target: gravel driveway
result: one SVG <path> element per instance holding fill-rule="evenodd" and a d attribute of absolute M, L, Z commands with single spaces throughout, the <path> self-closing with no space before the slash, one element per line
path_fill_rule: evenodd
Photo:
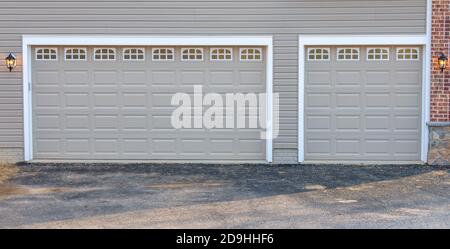
<path fill-rule="evenodd" d="M 20 171 L 7 182 L 0 185 L 0 228 L 22 227 L 27 228 L 450 228 L 450 167 L 435 167 L 414 165 L 394 166 L 347 166 L 343 165 L 321 166 L 304 166 L 296 165 L 278 166 L 256 165 L 201 165 L 197 164 L 153 165 L 136 164 L 130 165 L 90 164 L 38 164 L 18 166 Z"/>

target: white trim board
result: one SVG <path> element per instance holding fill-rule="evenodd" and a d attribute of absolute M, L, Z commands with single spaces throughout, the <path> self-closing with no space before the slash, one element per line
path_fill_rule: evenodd
<path fill-rule="evenodd" d="M 266 161 L 272 163 L 273 144 L 273 140 L 272 136 L 273 132 L 273 53 L 273 36 L 99 36 L 93 35 L 89 36 L 83 35 L 79 36 L 39 35 L 24 35 L 22 39 L 23 63 L 23 97 L 24 119 L 24 160 L 27 161 L 33 160 L 32 107 L 32 96 L 31 92 L 32 88 L 31 75 L 31 46 L 39 45 L 96 46 L 266 46 L 266 89 L 268 101 L 267 104 L 267 116 Z"/>
<path fill-rule="evenodd" d="M 39 35 L 23 35 L 23 43 L 31 45 L 75 45 L 104 46 L 122 46 L 126 45 L 133 46 L 172 46 L 227 46 L 247 46 L 245 45 L 254 46 L 260 45 L 265 46 L 272 45 L 272 36 L 100 36 L 92 35 L 88 36 L 52 35 L 45 36 Z"/>
<path fill-rule="evenodd" d="M 429 99 L 430 77 L 430 58 L 431 54 L 430 49 L 431 41 L 427 35 L 403 35 L 399 36 L 387 35 L 368 36 L 348 35 L 343 36 L 331 35 L 299 35 L 299 65 L 298 72 L 299 76 L 298 89 L 298 162 L 305 163 L 304 142 L 304 104 L 305 98 L 304 94 L 305 80 L 305 50 L 306 46 L 323 45 L 335 46 L 344 45 L 376 46 L 385 45 L 417 45 L 424 46 L 423 61 L 422 104 L 421 159 L 424 163 L 427 159 L 428 147 L 428 131 L 426 123 L 429 121 L 429 112 L 430 104 Z"/>
<path fill-rule="evenodd" d="M 426 5 L 427 6 L 426 13 L 426 39 L 425 43 L 426 45 L 423 51 L 423 66 L 424 70 L 423 77 L 423 83 L 422 90 L 423 96 L 422 109 L 423 115 L 422 119 L 423 125 L 425 125 L 430 122 L 430 111 L 431 79 L 432 57 L 431 47 L 432 45 L 432 0 L 427 0 Z M 428 128 L 422 128 L 422 137 L 421 160 L 427 163 L 428 156 L 429 134 Z"/>

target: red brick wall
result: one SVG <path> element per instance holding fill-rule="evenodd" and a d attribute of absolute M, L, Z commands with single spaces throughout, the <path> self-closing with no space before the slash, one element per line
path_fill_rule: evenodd
<path fill-rule="evenodd" d="M 449 41 L 450 33 L 450 8 L 449 10 L 450 0 L 433 0 L 432 26 L 432 59 L 433 57 L 431 76 L 431 122 L 450 122 L 450 64 L 442 74 L 439 68 L 437 60 L 441 53 L 443 53 L 449 57 L 450 50 L 449 46 L 450 40 Z"/>

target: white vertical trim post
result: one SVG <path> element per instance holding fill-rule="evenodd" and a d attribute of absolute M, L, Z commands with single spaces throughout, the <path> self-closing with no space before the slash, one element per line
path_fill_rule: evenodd
<path fill-rule="evenodd" d="M 431 70 L 432 56 L 431 52 L 432 32 L 432 0 L 427 0 L 427 4 L 426 27 L 426 42 L 425 47 L 423 50 L 423 75 L 423 86 L 422 90 L 423 94 L 422 103 L 422 138 L 421 155 L 421 159 L 423 162 L 427 162 L 428 155 L 429 137 L 429 130 L 427 125 L 430 120 L 430 112 L 431 100 L 430 96 L 431 92 Z"/>
<path fill-rule="evenodd" d="M 299 98 L 298 109 L 298 161 L 301 163 L 305 161 L 304 116 L 304 106 L 305 98 L 304 94 L 305 80 L 305 46 L 324 45 L 330 46 L 349 45 L 359 45 L 363 46 L 384 45 L 419 45 L 424 46 L 426 51 L 423 57 L 424 62 L 422 73 L 423 77 L 422 81 L 422 116 L 421 161 L 426 161 L 428 145 L 428 134 L 427 123 L 429 119 L 430 97 L 430 79 L 431 33 L 426 35 L 403 35 L 399 36 L 387 35 L 370 36 L 366 35 L 348 35 L 344 36 L 334 35 L 299 35 L 299 67 L 298 71 L 299 75 L 298 90 Z M 431 11 L 428 5 L 428 11 Z M 431 0 L 426 1 L 431 2 Z M 432 20 L 427 17 L 427 19 Z"/>
<path fill-rule="evenodd" d="M 31 52 L 27 43 L 24 38 L 22 45 L 23 67 L 22 71 L 23 83 L 23 114 L 24 144 L 24 160 L 28 161 L 32 159 L 33 146 L 32 139 L 32 134 L 31 129 L 32 125 L 31 112 L 31 106 L 32 102 L 31 97 L 31 76 L 30 78 L 31 70 Z"/>
<path fill-rule="evenodd" d="M 298 139 L 297 143 L 298 153 L 298 162 L 304 162 L 305 158 L 304 157 L 305 153 L 304 134 L 304 105 L 305 101 L 304 98 L 305 76 L 305 62 L 306 58 L 305 51 L 305 44 L 301 38 L 299 38 L 299 56 L 298 54 L 299 61 L 298 76 L 299 80 L 298 85 Z M 331 59 L 331 49 L 329 57 Z"/>
<path fill-rule="evenodd" d="M 273 162 L 273 124 L 274 126 L 273 119 L 273 44 L 272 39 L 267 46 L 266 67 L 266 79 L 267 107 L 266 134 L 267 132 L 266 139 L 266 161 L 270 163 Z M 278 126 L 279 128 L 279 123 Z"/>

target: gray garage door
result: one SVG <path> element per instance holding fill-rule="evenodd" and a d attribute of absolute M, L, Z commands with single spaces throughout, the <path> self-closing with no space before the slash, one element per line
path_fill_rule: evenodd
<path fill-rule="evenodd" d="M 363 47 L 353 46 L 351 47 L 311 47 L 306 49 L 305 102 L 304 124 L 305 128 L 305 160 L 360 161 L 413 161 L 420 160 L 421 114 L 422 60 L 421 56 L 422 48 L 397 46 L 393 47 Z"/>
<path fill-rule="evenodd" d="M 210 58 L 210 47 L 197 47 L 201 50 L 190 50 L 187 56 L 191 59 L 200 59 L 199 55 L 203 49 L 203 61 L 184 61 L 181 57 L 182 47 L 168 47 L 173 48 L 173 52 L 152 47 L 135 50 L 126 51 L 121 47 L 105 47 L 99 52 L 97 47 L 85 47 L 87 51 L 77 49 L 65 51 L 68 47 L 56 47 L 57 54 L 49 48 L 33 47 L 32 77 L 33 119 L 33 145 L 34 159 L 120 159 L 239 160 L 265 160 L 265 141 L 260 139 L 260 129 L 173 129 L 170 118 L 175 106 L 171 106 L 172 95 L 178 92 L 193 93 L 193 85 L 202 85 L 204 94 L 211 93 L 265 93 L 265 61 L 263 50 L 261 60 L 254 60 L 252 55 L 247 56 L 250 61 L 240 61 L 239 56 L 239 47 L 227 47 L 232 49 L 232 61 L 221 60 L 229 58 L 225 51 L 219 51 L 222 55 Z M 94 60 L 96 50 L 100 60 Z M 175 55 L 172 61 L 171 54 Z"/>

